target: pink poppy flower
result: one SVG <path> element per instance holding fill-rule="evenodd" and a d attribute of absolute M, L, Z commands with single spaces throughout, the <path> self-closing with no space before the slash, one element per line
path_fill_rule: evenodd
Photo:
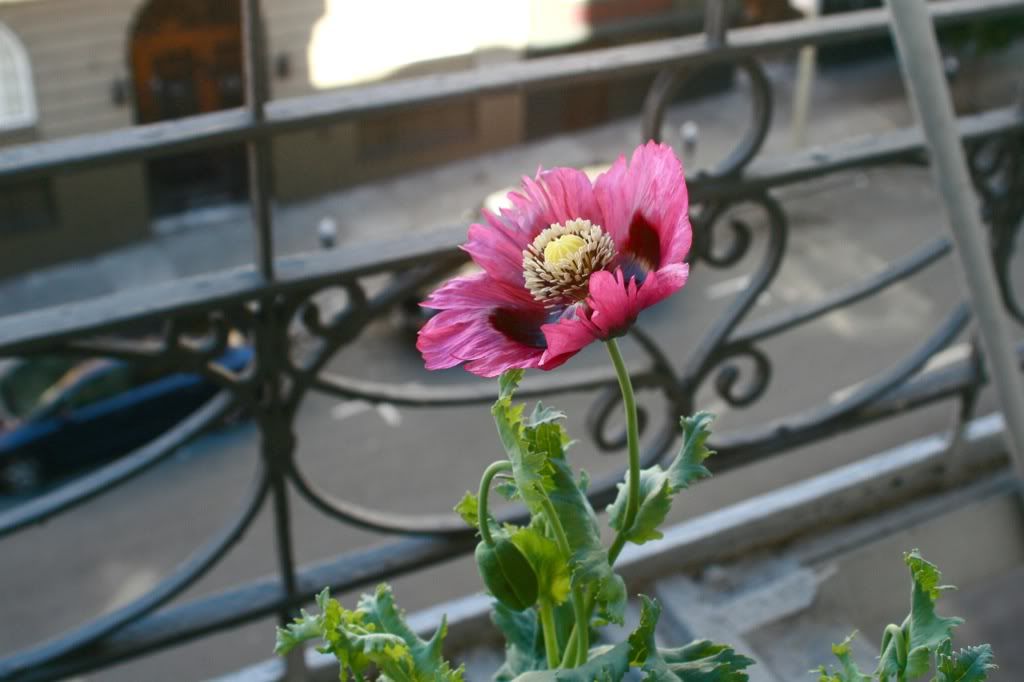
<path fill-rule="evenodd" d="M 688 196 L 681 164 L 669 147 L 651 142 L 636 148 L 628 164 L 623 156 L 593 183 L 582 171 L 563 167 L 540 172 L 535 179 L 524 178 L 522 191 L 508 194 L 513 206 L 496 214 L 484 210 L 485 224 L 472 224 L 464 248 L 484 272 L 451 280 L 432 294 L 422 305 L 440 310 L 420 331 L 417 344 L 428 369 L 444 369 L 463 363 L 468 371 L 490 378 L 512 368 L 554 369 L 593 341 L 620 336 L 634 323 L 640 311 L 659 302 L 681 288 L 687 282 L 688 266 L 684 261 L 693 239 L 688 214 Z"/>

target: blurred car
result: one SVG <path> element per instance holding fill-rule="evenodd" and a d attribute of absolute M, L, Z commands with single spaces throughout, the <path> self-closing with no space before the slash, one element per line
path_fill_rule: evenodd
<path fill-rule="evenodd" d="M 0 360 L 0 431 L 23 418 L 37 405 L 44 392 L 54 384 L 81 360 L 70 356 L 48 355 Z"/>
<path fill-rule="evenodd" d="M 0 488 L 9 492 L 28 492 L 45 482 L 122 456 L 152 440 L 191 414 L 215 394 L 219 388 L 203 376 L 189 373 L 155 374 L 135 364 L 112 359 L 92 359 L 75 364 L 38 396 L 30 410 L 14 417 L 0 435 Z M 11 392 L 3 397 L 7 410 L 17 412 L 31 399 L 33 381 L 13 381 L 8 373 L 6 383 L 0 381 L 0 393 Z M 230 348 L 216 361 L 227 369 L 239 372 L 252 360 L 252 347 L 243 345 Z M 57 365 L 37 369 L 25 375 L 34 378 Z M 17 393 L 19 398 L 12 403 L 9 398 Z"/>

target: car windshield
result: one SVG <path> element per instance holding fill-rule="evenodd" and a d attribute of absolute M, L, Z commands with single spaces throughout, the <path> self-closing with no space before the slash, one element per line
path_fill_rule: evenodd
<path fill-rule="evenodd" d="M 0 378 L 0 399 L 2 399 L 4 411 L 14 418 L 22 418 L 37 408 L 43 400 L 44 393 L 72 369 L 81 360 L 65 356 L 38 356 L 13 361 Z"/>
<path fill-rule="evenodd" d="M 113 397 L 131 388 L 135 384 L 131 366 L 100 359 L 85 362 L 70 370 L 42 394 L 37 405 L 26 419 L 30 420 L 51 416 L 54 412 L 65 409 L 75 411 L 105 399 Z"/>

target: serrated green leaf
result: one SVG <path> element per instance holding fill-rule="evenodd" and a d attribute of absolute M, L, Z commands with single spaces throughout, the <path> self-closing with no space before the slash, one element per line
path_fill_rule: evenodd
<path fill-rule="evenodd" d="M 914 583 L 909 628 L 908 664 L 906 670 L 906 676 L 912 677 L 923 675 L 929 670 L 931 659 L 938 648 L 946 641 L 951 639 L 953 628 L 961 624 L 964 620 L 954 617 L 946 618 L 937 616 L 935 612 L 935 602 L 943 590 L 953 588 L 940 585 L 941 575 L 936 566 L 923 559 L 916 549 L 905 556 L 905 561 L 910 568 Z"/>
<path fill-rule="evenodd" d="M 872 677 L 861 672 L 852 657 L 850 644 L 857 633 L 853 632 L 841 643 L 831 645 L 832 652 L 840 662 L 840 668 L 832 667 L 831 673 L 827 672 L 824 665 L 818 669 L 819 677 L 819 682 L 871 682 Z"/>
<path fill-rule="evenodd" d="M 937 654 L 937 675 L 934 682 L 982 682 L 988 678 L 988 673 L 999 668 L 993 662 L 993 654 L 990 645 L 986 644 L 964 648 L 957 652 L 953 653 L 951 645 L 948 641 Z"/>
<path fill-rule="evenodd" d="M 572 669 L 544 670 L 528 672 L 515 678 L 515 682 L 620 682 L 629 670 L 629 644 L 624 642 L 593 657 L 581 666 Z"/>
<path fill-rule="evenodd" d="M 592 507 L 578 485 L 565 457 L 565 448 L 572 442 L 560 423 L 560 414 L 549 408 L 543 408 L 525 424 L 522 418 L 523 408 L 511 403 L 518 378 L 512 372 L 502 376 L 500 397 L 492 409 L 502 443 L 513 468 L 513 473 L 519 493 L 527 507 L 535 517 L 544 516 L 547 502 L 551 503 L 568 539 L 571 554 L 569 558 L 572 584 L 578 584 L 593 594 L 599 617 L 610 622 L 621 623 L 625 607 L 626 594 L 624 581 L 611 570 L 606 551 L 601 544 L 599 524 Z"/>
<path fill-rule="evenodd" d="M 430 640 L 423 640 L 408 626 L 403 611 L 396 606 L 390 586 L 383 584 L 378 586 L 373 595 L 365 594 L 360 598 L 358 610 L 365 614 L 366 622 L 374 626 L 376 631 L 396 636 L 406 645 L 409 654 L 406 658 L 383 662 L 374 660 L 381 668 L 382 673 L 396 680 L 406 679 L 418 682 L 463 682 L 463 668 L 452 670 L 448 662 L 442 656 L 443 641 L 447 633 L 447 623 L 443 618 L 439 627 Z"/>
<path fill-rule="evenodd" d="M 690 417 L 681 418 L 680 423 L 683 433 L 682 442 L 680 450 L 667 471 L 670 483 L 674 490 L 678 491 L 689 487 L 693 482 L 711 476 L 711 472 L 704 466 L 703 462 L 715 453 L 706 447 L 705 443 L 710 435 L 710 425 L 714 419 L 714 415 L 701 411 Z"/>
<path fill-rule="evenodd" d="M 929 671 L 932 659 L 943 645 L 951 639 L 953 628 L 962 623 L 963 619 L 952 617 L 939 617 L 935 612 L 935 603 L 942 591 L 954 588 L 940 585 L 941 574 L 935 565 L 925 560 L 916 549 L 904 555 L 904 559 L 911 572 L 912 582 L 911 611 L 902 627 L 907 653 L 906 662 L 900 662 L 895 637 L 883 642 L 883 647 L 876 673 L 881 680 L 912 678 L 924 675 Z"/>
<path fill-rule="evenodd" d="M 539 587 L 539 597 L 553 604 L 561 604 L 567 600 L 570 589 L 570 570 L 567 557 L 563 556 L 555 541 L 545 536 L 535 524 L 529 527 L 519 528 L 511 533 L 510 538 L 528 560 L 536 575 Z"/>
<path fill-rule="evenodd" d="M 666 472 L 658 464 L 641 471 L 639 503 L 636 517 L 626 536 L 627 540 L 636 544 L 642 544 L 648 541 L 662 538 L 663 534 L 658 530 L 671 508 L 673 491 Z M 628 502 L 630 475 L 627 471 L 625 482 L 618 484 L 619 492 L 614 502 L 607 507 L 610 527 L 620 532 L 625 521 Z"/>
<path fill-rule="evenodd" d="M 642 470 L 640 477 L 640 498 L 636 518 L 625 534 L 626 540 L 638 544 L 662 538 L 663 534 L 658 529 L 669 513 L 674 495 L 697 480 L 712 475 L 702 463 L 714 453 L 705 446 L 713 416 L 701 411 L 692 417 L 680 419 L 683 433 L 682 443 L 679 451 L 666 471 L 659 464 Z M 614 502 L 607 509 L 612 529 L 623 532 L 628 501 L 629 473 L 625 482 L 619 485 L 619 492 Z"/>
<path fill-rule="evenodd" d="M 549 423 L 553 423 L 566 419 L 565 413 L 554 408 L 544 406 L 539 400 L 530 415 L 525 421 L 525 426 L 530 427 L 536 427 L 542 424 Z"/>
<path fill-rule="evenodd" d="M 515 483 L 513 479 L 501 479 L 495 485 L 494 489 L 505 499 L 509 501 L 514 501 L 520 498 L 518 487 Z"/>
<path fill-rule="evenodd" d="M 315 616 L 304 612 L 285 628 L 279 628 L 275 652 L 282 656 L 301 643 L 319 637 L 325 644 L 318 649 L 323 653 L 333 654 L 339 662 L 342 676 L 354 675 L 359 680 L 373 663 L 381 670 L 401 671 L 404 679 L 434 680 L 434 677 L 410 677 L 405 671 L 415 672 L 410 651 L 405 641 L 397 635 L 380 631 L 367 621 L 363 611 L 350 611 L 343 609 L 337 601 L 330 598 L 329 593 L 326 589 L 317 596 L 317 602 L 321 612 Z M 435 679 L 460 679 L 455 677 L 444 678 Z"/>
<path fill-rule="evenodd" d="M 753 660 L 736 652 L 731 646 L 711 642 L 707 640 L 698 640 L 683 647 L 672 649 L 659 649 L 658 653 L 678 680 L 685 682 L 747 682 L 748 678 L 745 669 L 755 664 Z"/>
<path fill-rule="evenodd" d="M 607 622 L 622 623 L 624 614 L 627 595 L 624 580 L 613 571 L 608 559 L 607 551 L 601 543 L 599 523 L 592 507 L 586 497 L 576 484 L 572 472 L 560 451 L 557 456 L 553 452 L 549 453 L 552 470 L 553 489 L 547 494 L 565 531 L 571 549 L 572 584 L 580 584 L 583 589 L 592 591 L 599 618 Z"/>
<path fill-rule="evenodd" d="M 743 670 L 754 663 L 751 659 L 736 653 L 730 646 L 699 640 L 682 647 L 671 649 L 658 649 L 655 640 L 655 629 L 662 609 L 657 601 L 640 594 L 641 606 L 640 624 L 628 638 L 630 649 L 630 664 L 643 670 L 645 682 L 747 682 L 748 676 Z"/>
<path fill-rule="evenodd" d="M 505 662 L 494 675 L 494 682 L 509 682 L 525 672 L 545 669 L 546 665 L 546 656 L 544 648 L 543 637 L 536 610 L 532 609 L 516 612 L 495 601 L 491 617 L 492 621 L 505 636 Z"/>
<path fill-rule="evenodd" d="M 536 515 L 542 513 L 546 491 L 551 487 L 550 470 L 545 453 L 530 447 L 524 436 L 526 428 L 523 423 L 523 405 L 512 405 L 512 397 L 522 374 L 522 370 L 511 370 L 500 377 L 500 397 L 491 408 L 502 445 L 511 464 L 514 478 L 519 494 L 532 514 Z M 550 425 L 560 429 L 556 424 L 547 423 Z"/>
<path fill-rule="evenodd" d="M 467 491 L 454 509 L 468 525 L 474 528 L 478 528 L 479 524 L 479 500 L 477 495 L 469 491 Z"/>

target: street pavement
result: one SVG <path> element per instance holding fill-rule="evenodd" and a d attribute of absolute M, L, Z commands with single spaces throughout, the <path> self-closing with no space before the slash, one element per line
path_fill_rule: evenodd
<path fill-rule="evenodd" d="M 233 518 L 255 470 L 258 440 L 252 423 L 241 423 L 207 436 L 140 478 L 42 526 L 5 540 L 0 558 L 0 654 L 37 643 L 141 595 Z M 446 512 L 498 453 L 487 406 L 454 409 L 373 407 L 310 394 L 297 417 L 298 465 L 321 487 L 351 502 L 399 513 L 420 514 Z M 753 315 L 819 299 L 826 292 L 868 276 L 944 231 L 944 219 L 926 168 L 882 167 L 841 173 L 777 192 L 791 224 L 783 268 Z M 891 367 L 920 343 L 962 296 L 949 259 L 883 293 L 764 343 L 774 365 L 767 395 L 746 410 L 731 410 L 706 387 L 698 397 L 699 407 L 721 413 L 716 428 L 727 431 L 840 399 L 848 386 Z M 341 226 L 339 249 L 351 243 L 409 235 L 469 220 L 485 196 L 543 165 L 607 163 L 639 142 L 639 123 L 634 118 L 575 135 L 541 142 L 276 210 L 280 253 L 316 249 L 316 224 L 329 215 Z M 91 279 L 88 295 L 240 264 L 250 259 L 246 221 L 229 219 L 218 225 L 176 231 L 112 254 L 0 284 L 0 314 L 66 301 Z M 713 479 L 682 495 L 671 514 L 678 521 L 948 426 L 954 406 L 944 404 L 824 441 Z M 810 145 L 910 123 L 895 64 L 885 60 L 824 72 L 816 84 Z M 754 206 L 737 208 L 756 228 L 752 256 L 726 271 L 697 266 L 683 293 L 643 315 L 640 324 L 661 342 L 676 367 L 681 367 L 707 328 L 745 283 L 763 248 L 764 218 Z M 192 680 L 225 673 L 271 655 L 274 622 L 268 620 L 135 661 L 90 677 L 99 680 Z M 382 319 L 332 360 L 329 370 L 376 381 L 449 383 L 479 381 L 459 371 L 427 374 L 410 338 Z M 276 572 L 271 514 L 264 512 L 234 551 L 180 599 L 186 600 Z M 702 99 L 672 113 L 673 127 L 695 119 L 702 133 L 692 168 L 713 161 L 734 138 L 747 114 L 741 93 Z M 306 563 L 387 540 L 334 522 L 293 496 L 295 554 Z M 393 582 L 400 602 L 411 611 L 479 588 L 471 562 L 458 560 Z M 787 105 L 791 90 L 791 65 L 780 61 L 771 68 L 779 107 L 765 154 L 781 153 L 790 148 Z M 573 460 L 595 475 L 620 468 L 622 456 L 599 455 L 584 436 Z M 554 401 L 570 414 L 569 430 L 582 437 L 592 395 L 570 394 Z M 576 368 L 606 361 L 598 347 L 571 361 Z M 642 362 L 638 348 L 626 343 L 627 361 Z M 657 396 L 641 394 L 641 401 L 656 406 Z M 956 349 L 936 361 L 955 360 Z M 961 538 L 968 555 L 973 538 Z"/>

